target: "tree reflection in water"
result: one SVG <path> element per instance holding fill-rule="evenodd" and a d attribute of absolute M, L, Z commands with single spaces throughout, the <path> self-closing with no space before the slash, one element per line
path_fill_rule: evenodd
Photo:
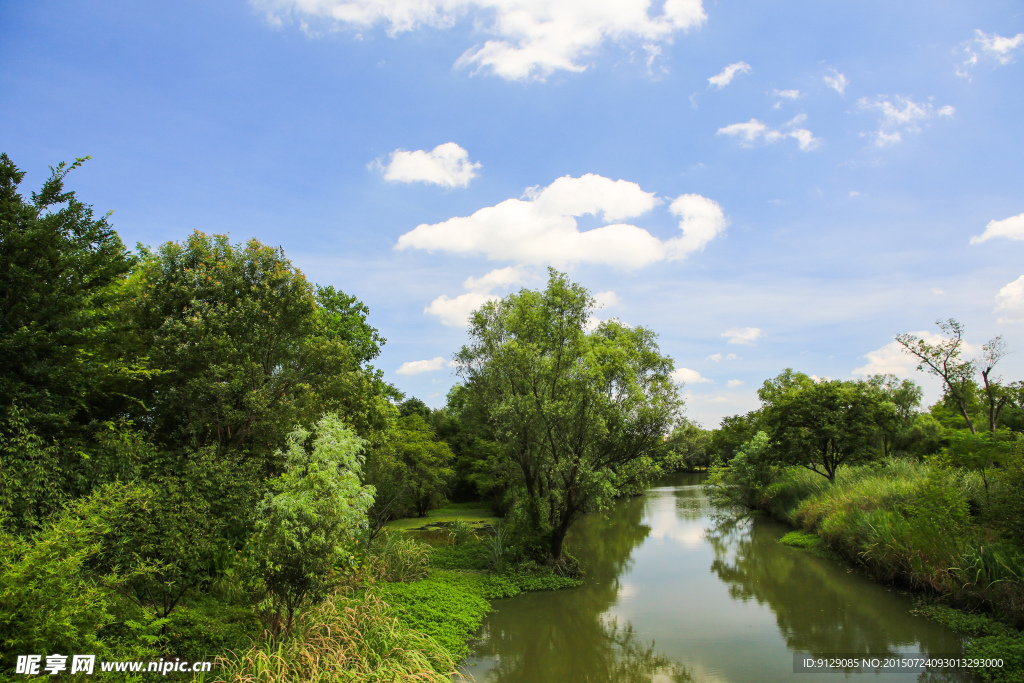
<path fill-rule="evenodd" d="M 650 534 L 650 527 L 642 523 L 644 504 L 642 497 L 619 502 L 612 514 L 590 514 L 569 538 L 570 551 L 578 557 L 587 572 L 585 585 L 580 588 L 552 593 L 535 593 L 494 602 L 495 611 L 484 622 L 482 641 L 474 649 L 477 658 L 488 664 L 469 668 L 479 681 L 490 683 L 681 683 L 692 680 L 685 669 L 657 652 L 654 643 L 643 642 L 634 632 L 631 624 L 622 625 L 606 613 L 615 604 L 621 587 L 618 579 L 632 564 L 632 553 Z"/>
<path fill-rule="evenodd" d="M 960 651 L 960 643 L 936 629 L 934 625 L 909 613 L 894 613 L 891 594 L 885 588 L 845 571 L 834 563 L 779 544 L 777 524 L 764 518 L 722 514 L 715 517 L 704 535 L 716 555 L 710 569 L 729 587 L 730 596 L 739 600 L 755 600 L 770 607 L 789 649 L 817 656 L 832 654 L 861 654 L 876 657 L 910 650 L 942 654 Z M 940 673 L 919 680 L 950 680 Z"/>

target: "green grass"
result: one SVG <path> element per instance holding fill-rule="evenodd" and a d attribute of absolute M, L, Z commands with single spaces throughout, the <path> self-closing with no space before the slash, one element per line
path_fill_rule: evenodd
<path fill-rule="evenodd" d="M 479 529 L 491 528 L 500 522 L 500 518 L 494 516 L 492 511 L 483 503 L 479 502 L 450 504 L 440 509 L 429 511 L 426 517 L 415 517 L 393 520 L 385 525 L 389 529 L 400 531 L 407 531 L 420 529 L 427 526 L 436 525 L 457 521 L 464 521 Z"/>
<path fill-rule="evenodd" d="M 965 656 L 972 658 L 987 659 L 1003 659 L 1003 667 L 977 670 L 978 676 L 981 680 L 996 683 L 1010 683 L 1024 681 L 1024 634 L 986 615 L 967 612 L 943 605 L 918 605 L 914 612 L 928 618 L 969 637 L 965 650 Z"/>
<path fill-rule="evenodd" d="M 820 545 L 820 539 L 814 535 L 799 531 L 791 531 L 783 536 L 778 542 L 793 547 L 808 549 L 818 548 Z"/>
<path fill-rule="evenodd" d="M 841 562 L 842 558 L 828 548 L 821 540 L 818 536 L 800 531 L 791 531 L 782 537 L 779 542 L 785 545 L 806 550 L 819 557 L 830 560 Z"/>

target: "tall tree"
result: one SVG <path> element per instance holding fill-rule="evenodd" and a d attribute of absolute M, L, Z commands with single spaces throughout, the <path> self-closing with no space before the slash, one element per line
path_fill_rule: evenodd
<path fill-rule="evenodd" d="M 879 389 L 866 382 L 832 380 L 795 385 L 787 392 L 772 394 L 764 409 L 764 421 L 769 429 L 770 447 L 767 452 L 768 457 L 777 462 L 800 465 L 833 481 L 840 467 L 874 459 L 881 455 L 881 436 L 897 418 L 896 406 Z"/>
<path fill-rule="evenodd" d="M 165 243 L 157 251 L 141 250 L 141 261 L 130 282 L 131 299 L 124 311 L 123 339 L 134 354 L 145 355 L 159 372 L 146 383 L 139 395 L 137 421 L 147 426 L 163 444 L 194 448 L 213 446 L 220 450 L 247 450 L 258 453 L 274 452 L 294 422 L 309 424 L 324 411 L 337 411 L 365 437 L 386 424 L 395 411 L 387 402 L 395 393 L 366 362 L 376 356 L 383 341 L 365 321 L 366 306 L 330 287 L 316 290 L 280 251 L 252 239 L 244 245 L 232 245 L 226 236 L 195 232 L 182 243 Z"/>
<path fill-rule="evenodd" d="M 20 531 L 36 528 L 43 517 L 59 508 L 65 500 L 84 493 L 80 482 L 92 426 L 117 414 L 113 399 L 121 376 L 129 370 L 105 341 L 110 333 L 110 310 L 118 295 L 118 288 L 133 261 L 105 216 L 96 218 L 91 208 L 63 187 L 66 175 L 86 160 L 56 166 L 42 188 L 27 199 L 17 191 L 24 177 L 6 154 L 0 154 L 0 461 L 0 504 L 13 514 L 5 524 Z"/>
<path fill-rule="evenodd" d="M 992 372 L 995 366 L 1006 354 L 1005 343 L 1001 336 L 997 336 L 983 346 L 982 354 L 978 363 L 988 404 L 989 431 L 995 433 L 997 429 L 1001 412 L 1010 397 L 1009 392 L 1002 386 L 1000 378 L 993 376 Z"/>
<path fill-rule="evenodd" d="M 653 332 L 608 320 L 587 332 L 594 301 L 585 288 L 570 282 L 565 275 L 551 269 L 545 291 L 525 290 L 482 306 L 471 318 L 470 342 L 457 353 L 458 371 L 465 384 L 468 399 L 487 419 L 503 456 L 517 472 L 535 524 L 546 538 L 551 561 L 560 561 L 566 532 L 582 514 L 608 504 L 615 496 L 641 485 L 655 469 L 654 455 L 682 407 L 677 388 L 670 378 L 672 360 L 659 352 Z"/>
<path fill-rule="evenodd" d="M 977 432 L 969 412 L 970 386 L 972 382 L 976 363 L 972 360 L 963 358 L 964 345 L 962 324 L 951 318 L 945 321 L 937 321 L 937 326 L 950 337 L 932 345 L 923 339 L 911 334 L 898 334 L 895 340 L 903 347 L 904 351 L 914 356 L 919 362 L 917 369 L 935 375 L 942 380 L 945 392 L 955 403 L 972 434 Z"/>

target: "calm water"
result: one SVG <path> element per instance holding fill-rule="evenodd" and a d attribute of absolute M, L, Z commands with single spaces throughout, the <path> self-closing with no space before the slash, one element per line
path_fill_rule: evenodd
<path fill-rule="evenodd" d="M 960 639 L 951 631 L 910 613 L 911 601 L 838 565 L 776 542 L 787 530 L 769 519 L 739 517 L 710 505 L 699 486 L 699 475 L 677 475 L 641 497 L 622 501 L 607 513 L 591 515 L 576 525 L 567 542 L 586 570 L 586 586 L 571 590 L 527 594 L 493 602 L 495 611 L 487 617 L 465 669 L 480 683 L 581 683 L 815 681 L 838 683 L 848 678 L 879 677 L 874 673 L 793 673 L 793 653 L 854 653 L 877 656 L 901 652 L 960 653 Z M 882 673 L 881 682 L 972 680 L 960 675 L 902 673 Z"/>

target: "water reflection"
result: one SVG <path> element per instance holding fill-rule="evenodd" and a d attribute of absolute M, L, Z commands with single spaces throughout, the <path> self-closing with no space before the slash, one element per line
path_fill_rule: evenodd
<path fill-rule="evenodd" d="M 607 513 L 587 516 L 568 538 L 569 547 L 588 571 L 586 586 L 556 593 L 534 593 L 494 602 L 496 611 L 488 616 L 466 671 L 483 683 L 625 683 L 685 681 L 793 681 L 793 653 L 886 655 L 901 652 L 958 653 L 961 642 L 952 632 L 910 614 L 910 601 L 834 564 L 776 542 L 786 530 L 769 520 L 728 514 L 711 506 L 693 476 L 682 476 L 647 491 L 647 496 L 621 501 Z M 914 674 L 885 674 L 885 681 L 965 681 L 961 674 Z M 800 683 L 838 680 L 834 674 L 800 673 Z"/>
<path fill-rule="evenodd" d="M 959 652 L 960 641 L 943 629 L 913 615 L 907 610 L 893 610 L 893 595 L 881 586 L 858 579 L 834 563 L 797 550 L 780 547 L 777 540 L 781 531 L 777 524 L 768 519 L 719 515 L 706 532 L 706 539 L 716 554 L 710 569 L 729 587 L 729 596 L 739 600 L 755 600 L 770 607 L 788 649 L 818 655 L 841 653 L 872 655 L 893 655 L 906 651 L 938 653 Z"/>
<path fill-rule="evenodd" d="M 608 611 L 622 593 L 631 589 L 620 580 L 633 568 L 632 552 L 648 538 L 652 528 L 643 521 L 644 499 L 639 497 L 620 502 L 611 513 L 590 515 L 573 531 L 566 544 L 586 569 L 586 586 L 568 591 L 529 594 L 494 602 L 495 610 L 484 623 L 479 644 L 465 669 L 477 680 L 498 683 L 556 681 L 588 683 L 681 683 L 691 680 L 683 668 L 655 650 L 654 644 L 638 637 L 631 624 L 609 616 Z"/>

